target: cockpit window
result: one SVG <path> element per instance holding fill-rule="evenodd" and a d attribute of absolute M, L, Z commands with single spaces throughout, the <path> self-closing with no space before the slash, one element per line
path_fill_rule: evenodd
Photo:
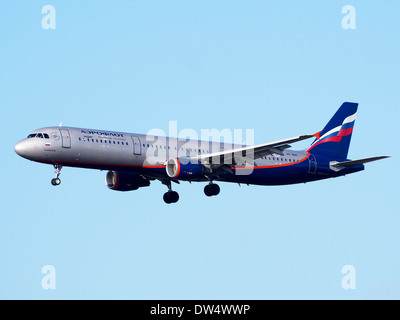
<path fill-rule="evenodd" d="M 33 133 L 27 136 L 29 137 L 26 138 L 41 138 L 50 139 L 49 135 L 46 133 Z"/>

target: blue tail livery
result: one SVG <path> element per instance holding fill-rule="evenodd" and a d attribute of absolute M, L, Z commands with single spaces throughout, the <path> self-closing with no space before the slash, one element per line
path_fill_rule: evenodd
<path fill-rule="evenodd" d="M 316 134 L 316 139 L 308 150 L 314 154 L 346 159 L 347 157 L 357 112 L 358 104 L 356 103 L 345 102 L 342 105 L 322 131 Z"/>
<path fill-rule="evenodd" d="M 106 170 L 106 184 L 108 188 L 118 191 L 130 191 L 150 186 L 151 182 L 158 180 L 168 188 L 162 199 L 168 204 L 179 201 L 179 194 L 172 190 L 172 184 L 182 181 L 197 182 L 206 182 L 204 193 L 209 197 L 218 195 L 221 187 L 215 182 L 226 182 L 242 184 L 269 185 L 282 185 L 302 183 L 337 177 L 363 170 L 366 163 L 386 158 L 389 156 L 377 156 L 355 160 L 347 159 L 358 107 L 358 103 L 344 102 L 321 132 L 314 134 L 307 134 L 264 144 L 249 146 L 207 141 L 182 139 L 112 131 L 58 126 L 48 127 L 36 130 L 15 145 L 15 151 L 20 156 L 33 161 L 54 166 L 56 177 L 50 182 L 57 187 L 61 182 L 59 177 L 62 167 L 73 167 Z M 293 150 L 289 144 L 311 138 L 315 138 L 310 147 L 304 150 Z"/>

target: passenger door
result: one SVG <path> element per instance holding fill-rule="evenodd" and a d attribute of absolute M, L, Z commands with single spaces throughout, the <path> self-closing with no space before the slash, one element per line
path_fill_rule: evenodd
<path fill-rule="evenodd" d="M 65 148 L 71 148 L 71 139 L 70 134 L 68 129 L 60 129 L 60 131 L 62 139 L 62 147 Z"/>

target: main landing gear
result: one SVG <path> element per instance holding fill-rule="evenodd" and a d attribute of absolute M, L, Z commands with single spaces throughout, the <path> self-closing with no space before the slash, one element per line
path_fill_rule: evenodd
<path fill-rule="evenodd" d="M 169 190 L 171 191 L 166 192 L 163 197 L 164 202 L 168 204 L 175 203 L 179 200 L 179 194 L 175 191 Z"/>
<path fill-rule="evenodd" d="M 206 185 L 204 189 L 204 191 L 205 195 L 209 197 L 218 195 L 220 193 L 220 189 L 219 185 L 215 184 L 212 182 L 209 183 L 211 184 Z"/>
<path fill-rule="evenodd" d="M 171 181 L 169 180 L 161 182 L 164 184 L 168 187 L 169 191 L 164 194 L 163 199 L 165 203 L 169 204 L 178 202 L 179 198 L 179 194 L 175 191 L 173 191 L 171 185 Z"/>
<path fill-rule="evenodd" d="M 56 176 L 56 178 L 54 178 L 51 180 L 51 184 L 54 186 L 57 186 L 61 184 L 61 179 L 59 179 L 59 176 L 61 173 L 62 166 L 56 164 L 54 165 Z"/>
<path fill-rule="evenodd" d="M 165 203 L 169 204 L 178 202 L 179 198 L 179 194 L 175 191 L 172 190 L 171 185 L 171 181 L 169 180 L 163 180 L 162 183 L 168 187 L 168 191 L 164 194 L 163 199 Z M 209 183 L 209 184 L 205 186 L 204 191 L 205 195 L 209 197 L 213 196 L 217 196 L 220 192 L 220 186 L 212 182 Z"/>

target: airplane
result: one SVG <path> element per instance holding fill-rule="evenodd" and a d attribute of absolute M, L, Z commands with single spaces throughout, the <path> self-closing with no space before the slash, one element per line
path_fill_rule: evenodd
<path fill-rule="evenodd" d="M 203 190 L 207 197 L 219 195 L 220 187 L 215 182 L 226 182 L 251 185 L 285 185 L 303 183 L 342 176 L 364 170 L 365 163 L 387 158 L 389 156 L 378 156 L 354 160 L 347 158 L 351 138 L 358 107 L 358 103 L 344 102 L 322 131 L 273 142 L 251 146 L 245 146 L 236 144 L 186 139 L 80 128 L 66 127 L 48 127 L 36 130 L 15 145 L 15 152 L 22 157 L 36 162 L 54 165 L 56 177 L 51 180 L 53 187 L 61 184 L 60 176 L 62 166 L 106 170 L 106 184 L 108 188 L 118 191 L 130 191 L 149 186 L 152 181 L 159 180 L 169 189 L 162 198 L 166 204 L 176 203 L 179 199 L 179 194 L 172 190 L 172 182 L 179 184 L 180 181 L 199 182 L 208 182 Z M 292 150 L 289 144 L 311 138 L 315 139 L 307 149 L 298 151 Z"/>

